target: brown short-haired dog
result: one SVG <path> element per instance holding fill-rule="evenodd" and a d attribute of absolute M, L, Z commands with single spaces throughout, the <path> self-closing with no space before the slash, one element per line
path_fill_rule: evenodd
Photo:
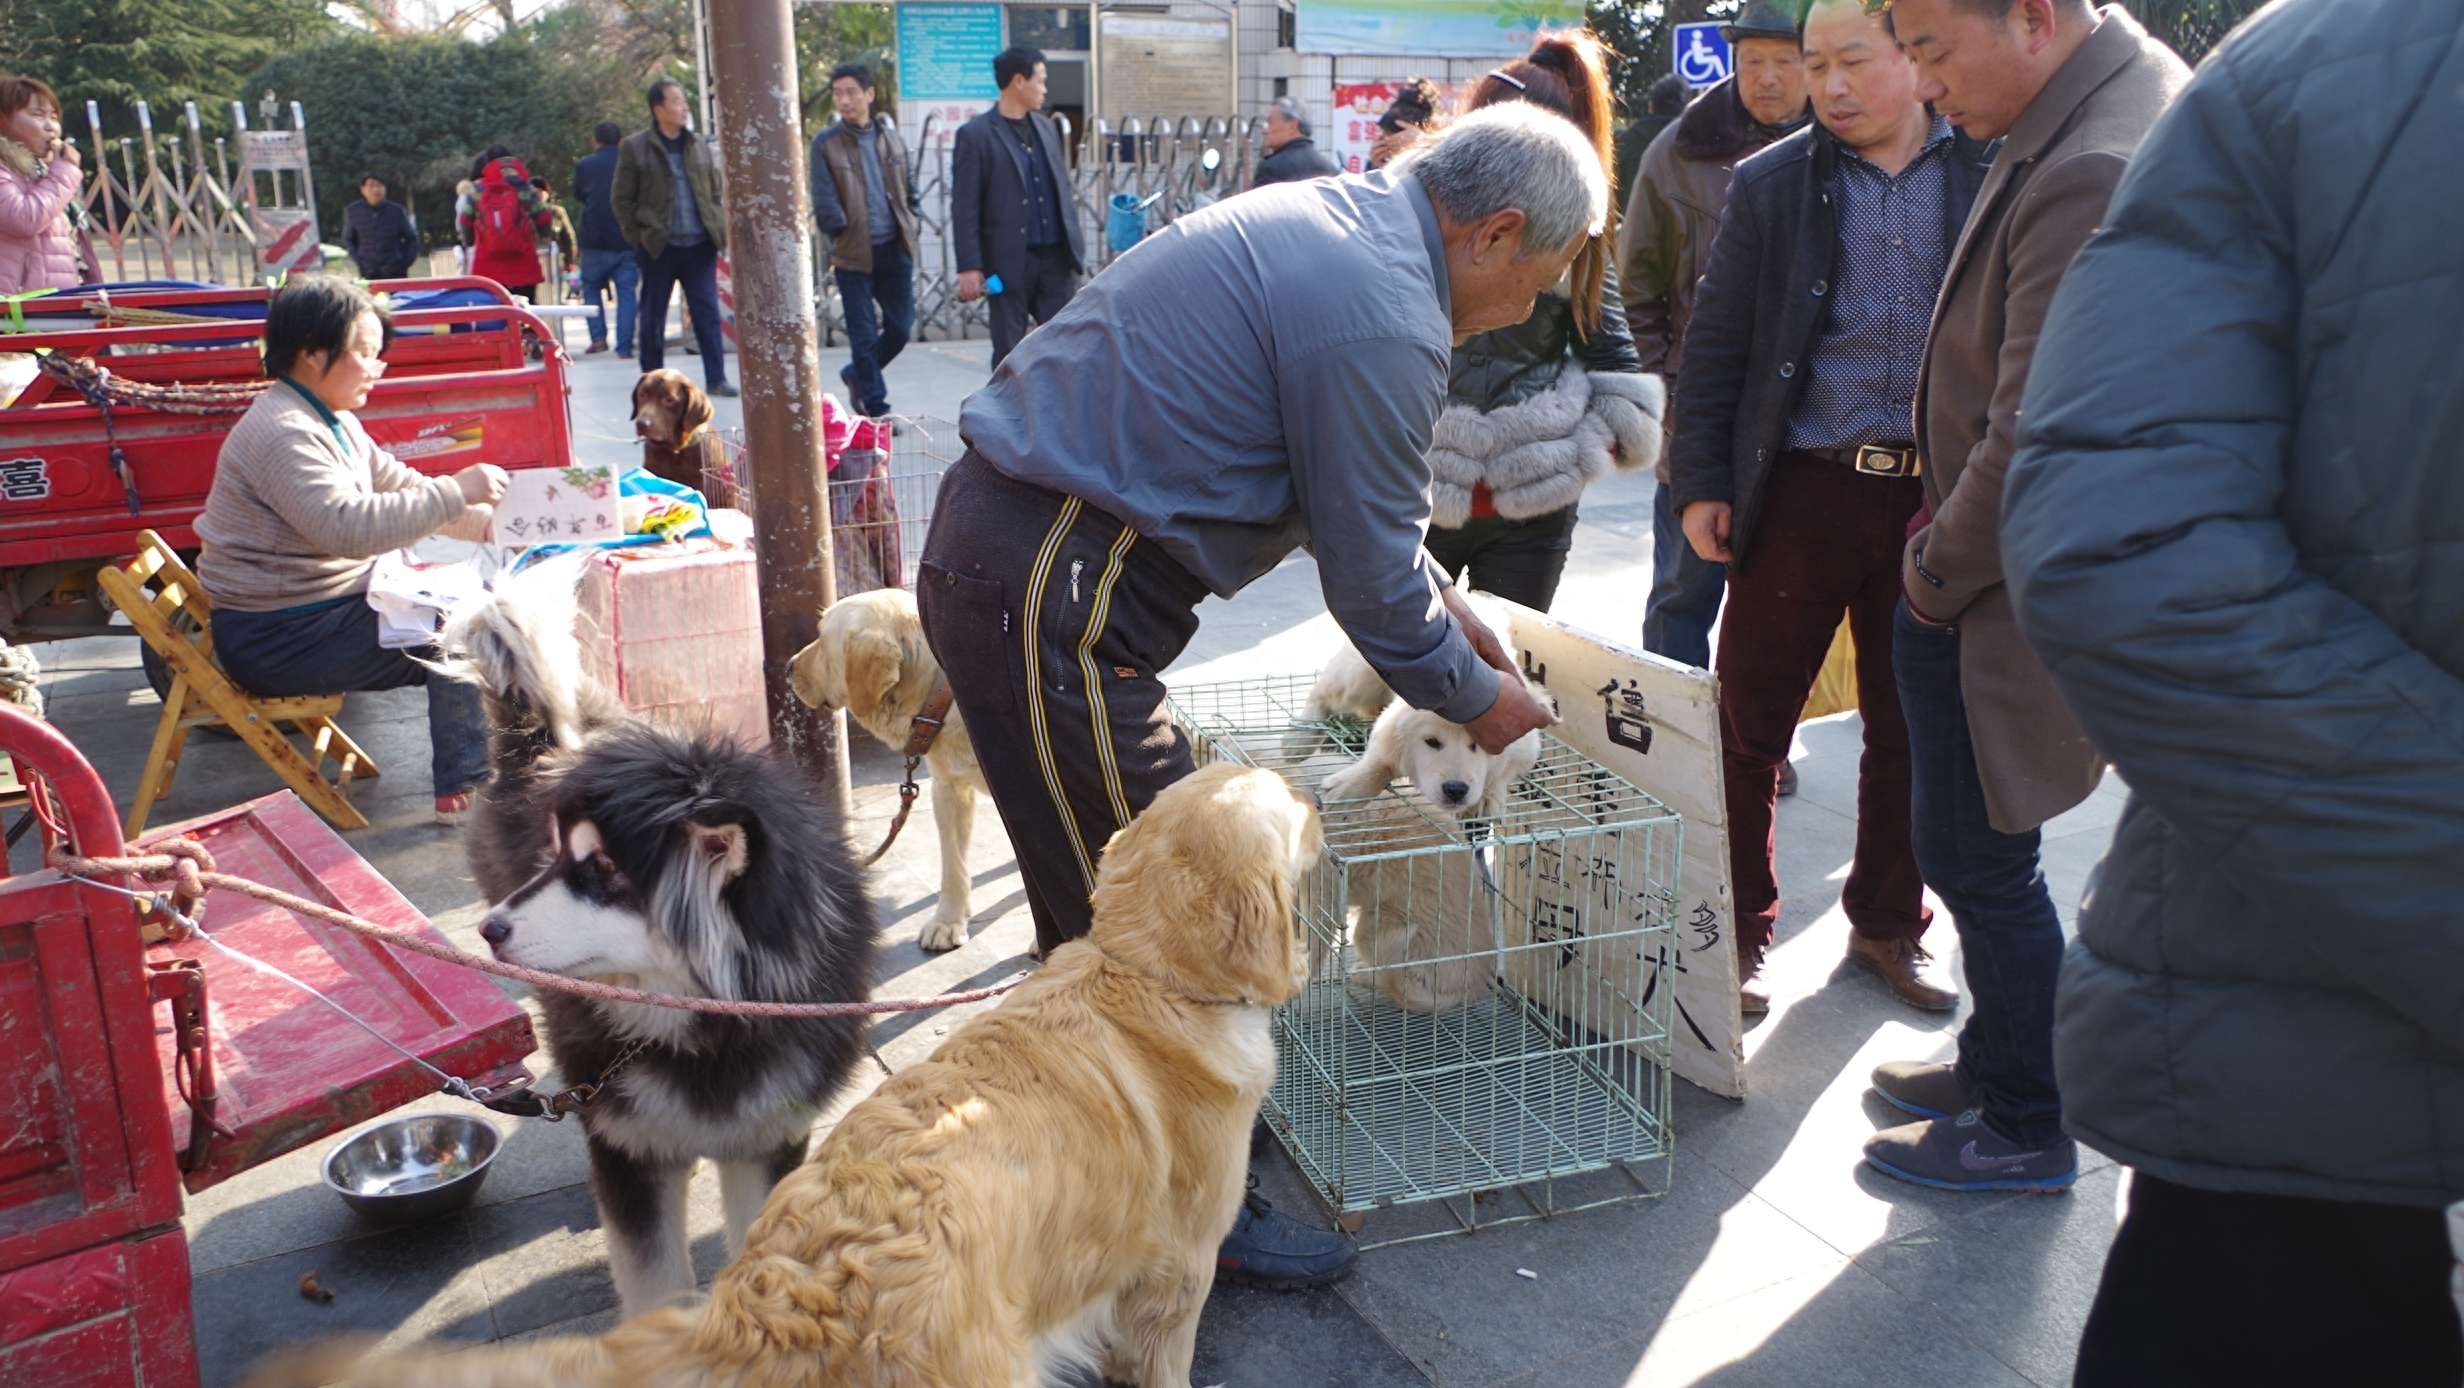
<path fill-rule="evenodd" d="M 704 470 L 724 467 L 723 445 L 710 425 L 715 413 L 707 393 L 681 373 L 666 368 L 643 373 L 634 387 L 632 398 L 635 432 L 644 444 L 643 466 L 655 476 L 707 493 Z"/>
<path fill-rule="evenodd" d="M 389 1354 L 345 1370 L 315 1350 L 268 1367 L 255 1384 L 454 1385 L 728 1385 L 732 1388 L 1012 1388 L 1062 1364 L 1082 1365 L 1139 1388 L 1188 1388 L 1197 1322 L 1243 1191 L 1251 1121 L 1276 1072 L 1268 1011 L 1304 987 L 1308 971 L 1293 917 L 1296 884 L 1321 849 L 1316 811 L 1275 774 L 1219 762 L 1176 783 L 1109 843 L 1099 872 L 1091 934 L 1056 948 L 1045 965 L 997 1007 L 959 1026 L 928 1060 L 900 1071 L 849 1112 L 807 1163 L 782 1180 L 701 1305 L 655 1310 L 600 1337 L 481 1347 L 432 1356 Z"/>

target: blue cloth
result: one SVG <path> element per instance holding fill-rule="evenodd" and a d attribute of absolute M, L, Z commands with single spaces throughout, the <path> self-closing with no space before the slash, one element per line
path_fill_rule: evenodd
<path fill-rule="evenodd" d="M 612 250 L 584 247 L 580 254 L 580 290 L 583 301 L 593 309 L 588 322 L 591 342 L 607 342 L 606 315 L 601 307 L 602 297 L 612 287 L 616 303 L 616 323 L 615 352 L 627 356 L 633 355 L 640 268 L 636 253 L 629 248 Z"/>
<path fill-rule="evenodd" d="M 1961 947 L 1971 1013 L 1959 1036 L 1957 1066 L 1993 1130 L 2022 1146 L 2043 1147 L 2064 1138 L 2053 1053 L 2054 1000 L 2064 947 L 2062 926 L 2039 865 L 2040 831 L 2004 834 L 1989 823 L 1962 691 L 1958 627 L 1929 625 L 1911 615 L 1903 598 L 1893 619 L 1892 661 L 1910 747 L 1912 844 L 1922 879 L 1948 905 Z"/>
<path fill-rule="evenodd" d="M 878 125 L 871 123 L 853 128 L 858 142 L 867 201 L 867 230 L 869 239 L 876 245 L 895 236 L 897 229 L 889 195 L 885 186 L 879 150 Z"/>
<path fill-rule="evenodd" d="M 695 244 L 707 240 L 707 230 L 699 214 L 686 168 L 685 145 L 686 135 L 682 134 L 672 139 L 663 135 L 657 137 L 669 165 L 672 192 L 669 224 L 670 246 Z"/>
<path fill-rule="evenodd" d="M 843 378 L 854 392 L 856 407 L 867 416 L 878 418 L 891 413 L 882 369 L 898 356 L 910 338 L 914 320 L 913 267 L 894 230 L 872 245 L 872 273 L 835 269 L 851 350 L 851 361 Z"/>
<path fill-rule="evenodd" d="M 261 612 L 220 609 L 212 620 L 216 660 L 239 686 L 264 698 L 386 690 L 421 684 L 427 691 L 433 793 L 440 797 L 473 789 L 490 775 L 485 722 L 479 688 L 465 681 L 435 675 L 408 652 L 378 646 L 378 617 L 362 594 L 305 606 Z"/>
<path fill-rule="evenodd" d="M 1700 558 L 1682 532 L 1681 521 L 1672 506 L 1673 488 L 1663 483 L 1656 490 L 1654 505 L 1654 571 L 1642 632 L 1644 650 L 1703 669 L 1711 668 L 1710 639 L 1726 590 L 1727 565 Z"/>
<path fill-rule="evenodd" d="M 1380 174 L 1270 185 L 1173 221 L 1108 267 L 1012 352 L 961 409 L 960 436 L 1001 473 L 1079 499 L 1133 527 L 1219 596 L 1229 597 L 1306 544 L 1314 554 L 1326 607 L 1366 660 L 1407 703 L 1465 723 L 1495 702 L 1499 675 L 1475 655 L 1437 598 L 1442 581 L 1421 542 L 1430 515 L 1428 449 L 1443 402 L 1454 340 L 1444 254 L 1435 211 L 1415 177 Z"/>
<path fill-rule="evenodd" d="M 592 251 L 622 252 L 630 249 L 612 207 L 611 192 L 618 156 L 617 145 L 600 146 L 575 164 L 571 184 L 572 195 L 584 208 L 577 234 L 577 248 L 586 255 Z"/>
<path fill-rule="evenodd" d="M 665 332 L 670 295 L 681 286 L 708 385 L 726 381 L 721 309 L 716 286 L 717 249 L 705 239 L 689 242 L 673 241 L 656 257 L 636 251 L 641 280 L 637 332 L 641 370 L 646 372 L 663 368 Z"/>
<path fill-rule="evenodd" d="M 1826 320 L 1806 361 L 1809 378 L 1789 418 L 1788 446 L 1793 449 L 1836 449 L 1868 444 L 1907 445 L 1913 440 L 1913 402 L 1925 340 L 1953 240 L 1961 230 L 1946 217 L 1946 179 L 1953 139 L 1949 122 L 1936 115 L 1923 151 L 1894 178 L 1843 144 L 1828 183 L 1837 217 L 1835 265 Z"/>
<path fill-rule="evenodd" d="M 1055 244 L 1062 239 L 1059 208 L 1062 204 L 1052 168 L 1038 139 L 1030 117 L 1017 119 L 1003 118 L 1010 137 L 1022 147 L 1030 174 L 1027 180 L 1028 218 L 1024 244 L 1030 248 Z"/>

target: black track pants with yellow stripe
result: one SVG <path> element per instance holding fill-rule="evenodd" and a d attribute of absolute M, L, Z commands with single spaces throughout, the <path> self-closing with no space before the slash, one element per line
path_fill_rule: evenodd
<path fill-rule="evenodd" d="M 1195 633 L 1203 585 L 1159 548 L 1101 510 L 1072 497 L 1009 479 L 970 451 L 943 476 L 917 582 L 918 603 L 928 642 L 948 678 L 984 777 L 1015 850 L 1042 952 L 1088 933 L 1096 864 L 1107 841 L 1164 788 L 1193 770 L 1191 750 L 1169 718 L 1161 674 Z"/>

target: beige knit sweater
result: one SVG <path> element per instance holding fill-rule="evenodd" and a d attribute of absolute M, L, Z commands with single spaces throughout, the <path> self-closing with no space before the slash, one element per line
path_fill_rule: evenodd
<path fill-rule="evenodd" d="M 377 446 L 351 413 L 338 416 L 350 446 L 347 453 L 313 405 L 290 386 L 277 381 L 239 420 L 220 449 L 215 479 L 195 528 L 203 544 L 197 571 L 214 605 L 240 611 L 281 610 L 363 593 L 375 557 L 439 533 L 473 541 L 486 538 L 491 508 L 465 505 L 459 486 L 449 478 L 420 475 Z"/>

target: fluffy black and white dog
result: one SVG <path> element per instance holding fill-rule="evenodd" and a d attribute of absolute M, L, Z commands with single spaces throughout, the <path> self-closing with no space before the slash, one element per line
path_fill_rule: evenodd
<path fill-rule="evenodd" d="M 572 567 L 557 566 L 521 575 L 452 620 L 443 638 L 450 669 L 481 684 L 490 714 L 494 780 L 481 792 L 466 834 L 468 858 L 492 908 L 480 933 L 501 960 L 663 993 L 778 1001 L 856 1000 L 867 997 L 880 928 L 836 809 L 790 764 L 722 737 L 687 735 L 640 720 L 582 676 L 573 634 Z M 698 1158 L 715 1162 L 731 1256 L 774 1183 L 803 1160 L 812 1123 L 864 1056 L 864 1018 L 784 1019 L 726 1017 L 545 993 L 546 1038 L 566 1084 L 604 1083 L 580 1113 L 588 1144 L 591 1182 L 624 1312 L 631 1317 L 694 1285 L 684 1222 L 687 1182 Z"/>

